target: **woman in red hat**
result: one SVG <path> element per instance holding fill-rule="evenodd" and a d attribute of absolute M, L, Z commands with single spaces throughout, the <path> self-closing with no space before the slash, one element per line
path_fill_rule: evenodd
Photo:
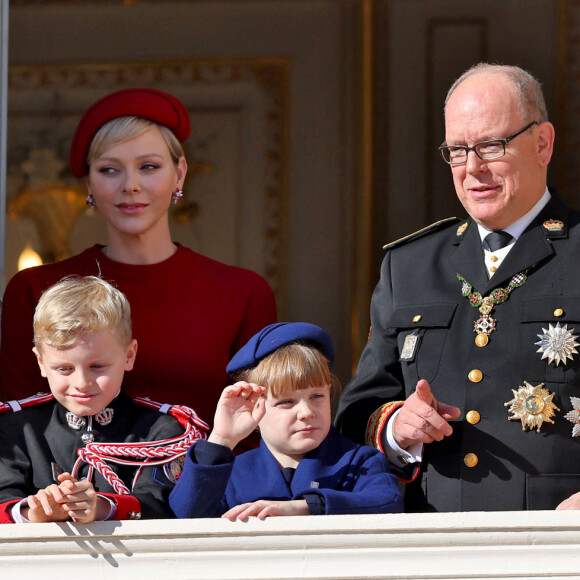
<path fill-rule="evenodd" d="M 39 376 L 32 348 L 32 323 L 34 308 L 43 291 L 66 275 L 97 275 L 113 283 L 128 297 L 133 313 L 134 334 L 140 342 L 140 361 L 126 378 L 127 393 L 193 406 L 202 418 L 211 417 L 227 378 L 225 368 L 232 355 L 260 329 L 276 320 L 275 300 L 269 285 L 254 272 L 216 262 L 171 241 L 168 212 L 171 203 L 179 201 L 188 166 L 181 145 L 191 133 L 189 115 L 183 104 L 173 96 L 154 89 L 132 88 L 110 94 L 96 102 L 82 117 L 72 141 L 70 159 L 72 174 L 79 178 L 85 177 L 88 190 L 87 203 L 97 207 L 107 222 L 108 241 L 106 245 L 96 245 L 67 260 L 21 271 L 10 280 L 4 295 L 0 357 L 0 400 L 21 399 L 48 388 Z"/>

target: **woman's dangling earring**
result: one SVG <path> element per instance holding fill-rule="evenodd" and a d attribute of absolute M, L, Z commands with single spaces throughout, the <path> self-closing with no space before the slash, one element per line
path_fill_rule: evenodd
<path fill-rule="evenodd" d="M 183 190 L 179 189 L 172 194 L 172 201 L 175 205 L 176 204 L 183 199 Z"/>
<path fill-rule="evenodd" d="M 92 194 L 90 193 L 88 193 L 86 200 L 86 204 L 91 210 L 95 210 L 96 208 L 96 203 Z"/>

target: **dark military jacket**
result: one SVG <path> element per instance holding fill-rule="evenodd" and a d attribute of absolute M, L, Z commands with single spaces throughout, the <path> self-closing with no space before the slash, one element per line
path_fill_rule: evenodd
<path fill-rule="evenodd" d="M 77 449 L 84 446 L 82 436 L 87 430 L 86 426 L 78 430 L 71 428 L 66 419 L 67 409 L 54 400 L 15 411 L 0 413 L 0 502 L 22 499 L 55 482 L 53 464 L 63 471 L 71 472 L 77 458 Z M 145 408 L 137 404 L 122 392 L 108 405 L 114 412 L 111 424 L 102 427 L 95 421 L 91 422 L 95 442 L 128 443 L 163 440 L 181 435 L 185 431 L 175 418 L 154 409 Z M 174 518 L 168 504 L 168 497 L 175 481 L 163 466 L 144 468 L 132 490 L 132 481 L 137 469 L 133 466 L 122 466 L 107 461 L 108 466 L 115 471 L 137 501 L 143 518 Z M 96 469 L 92 480 L 96 491 L 114 495 L 114 489 Z M 88 477 L 89 465 L 83 462 L 76 479 Z M 127 495 L 114 498 L 121 512 L 125 511 L 120 503 Z"/>
<path fill-rule="evenodd" d="M 419 379 L 427 379 L 437 400 L 459 407 L 463 416 L 452 422 L 453 434 L 442 441 L 426 444 L 419 476 L 406 486 L 406 509 L 410 511 L 443 511 L 552 509 L 580 488 L 580 437 L 574 437 L 574 398 L 580 397 L 580 355 L 570 351 L 564 363 L 542 357 L 540 338 L 566 325 L 569 347 L 580 338 L 580 213 L 567 207 L 554 191 L 551 200 L 515 244 L 490 281 L 487 277 L 477 224 L 470 220 L 448 224 L 390 249 L 384 259 L 380 279 L 373 296 L 371 308 L 372 332 L 355 375 L 342 394 L 336 421 L 343 434 L 362 442 L 370 415 L 386 402 L 408 398 Z M 513 276 L 521 272 L 528 273 L 524 285 L 514 288 L 504 302 L 494 305 L 491 315 L 497 323 L 486 346 L 476 346 L 474 325 L 481 314 L 462 293 L 458 273 L 485 297 L 497 288 L 507 288 Z M 399 360 L 407 335 L 417 334 L 417 345 L 406 360 Z M 520 388 L 528 385 L 548 390 L 525 394 Z M 538 417 L 542 420 L 539 433 L 529 428 Z M 510 412 L 514 399 L 521 418 Z"/>

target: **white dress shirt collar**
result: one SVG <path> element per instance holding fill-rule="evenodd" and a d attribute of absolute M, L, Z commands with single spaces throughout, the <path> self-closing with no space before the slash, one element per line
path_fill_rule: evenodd
<path fill-rule="evenodd" d="M 516 241 L 524 231 L 542 210 L 549 201 L 551 197 L 547 187 L 543 195 L 530 211 L 506 228 L 503 229 L 505 231 L 513 236 Z M 487 229 L 482 226 L 483 225 L 477 224 L 480 237 L 483 243 L 484 238 L 492 231 Z"/>
<path fill-rule="evenodd" d="M 547 187 L 543 195 L 529 212 L 503 230 L 511 235 L 513 239 L 508 245 L 492 253 L 484 241 L 484 239 L 491 231 L 478 224 L 478 229 L 482 243 L 485 264 L 487 272 L 488 278 L 492 277 L 508 254 L 515 243 L 524 231 L 543 209 L 550 199 L 550 195 Z"/>

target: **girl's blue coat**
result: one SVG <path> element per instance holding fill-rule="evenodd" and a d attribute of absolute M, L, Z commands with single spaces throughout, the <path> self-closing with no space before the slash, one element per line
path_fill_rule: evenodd
<path fill-rule="evenodd" d="M 200 465 L 195 458 L 195 444 L 188 452 L 183 472 L 170 497 L 170 504 L 177 517 L 185 518 L 219 517 L 229 509 L 237 505 L 262 499 L 277 500 L 301 499 L 306 494 L 318 494 L 324 498 L 327 514 L 381 513 L 402 511 L 402 500 L 396 477 L 390 473 L 387 459 L 377 449 L 353 443 L 332 428 L 320 446 L 306 455 L 299 463 L 291 483 L 287 483 L 276 460 L 262 440 L 258 449 L 251 450 L 225 463 L 214 465 Z"/>

